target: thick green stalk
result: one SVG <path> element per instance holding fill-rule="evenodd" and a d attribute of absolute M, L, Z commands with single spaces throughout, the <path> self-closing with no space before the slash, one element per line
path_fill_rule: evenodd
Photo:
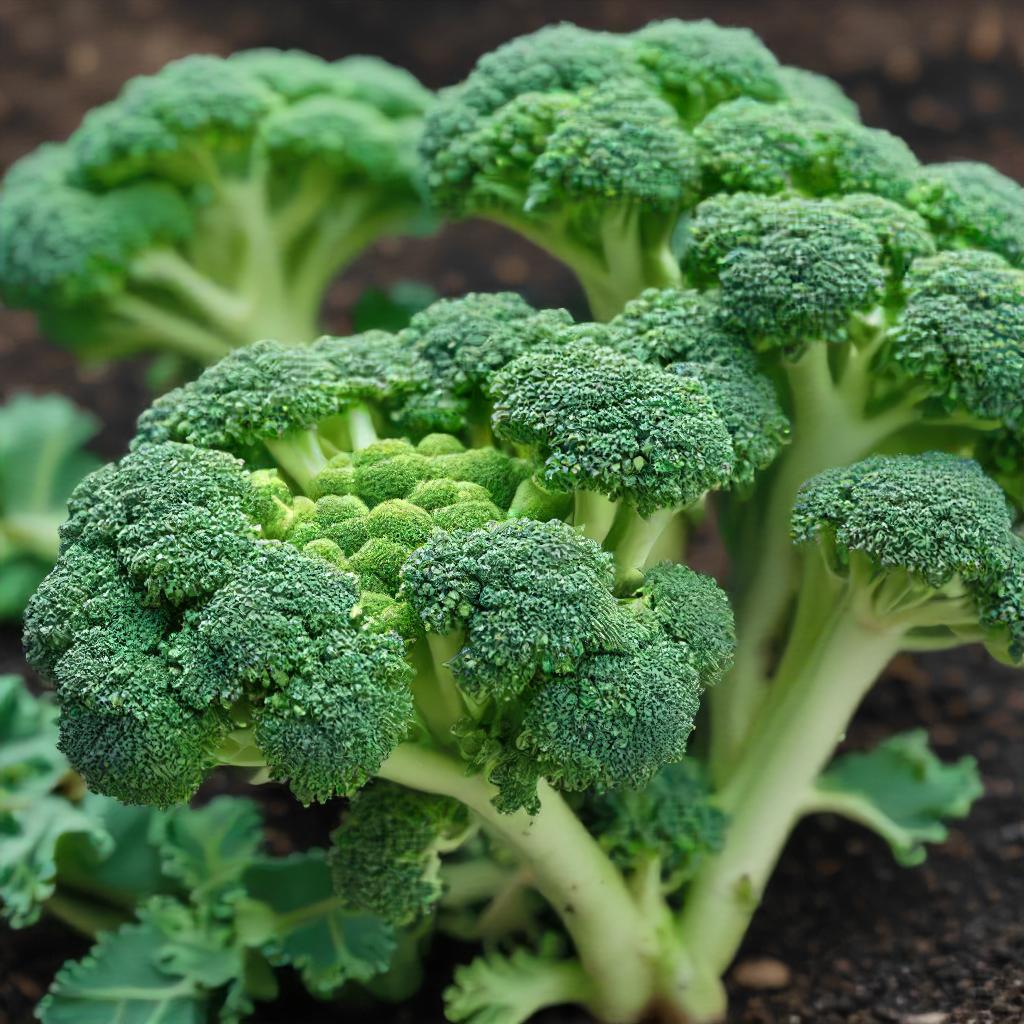
<path fill-rule="evenodd" d="M 278 465 L 295 480 L 304 491 L 308 488 L 311 479 L 324 469 L 328 460 L 324 453 L 315 430 L 311 429 L 303 431 L 296 431 L 278 438 L 264 440 L 265 446 Z"/>
<path fill-rule="evenodd" d="M 55 562 L 59 551 L 59 528 L 64 518 L 41 512 L 40 513 L 12 514 L 0 519 L 0 552 L 8 545 L 18 551 L 31 553 L 44 561 Z"/>
<path fill-rule="evenodd" d="M 58 886 L 56 890 L 45 903 L 46 912 L 86 936 L 93 937 L 104 931 L 112 931 L 131 920 L 131 915 L 123 910 L 98 901 L 91 897 Z"/>
<path fill-rule="evenodd" d="M 793 438 L 789 447 L 779 459 L 765 483 L 737 514 L 754 525 L 733 554 L 746 573 L 739 583 L 736 615 L 738 643 L 733 670 L 710 694 L 712 742 L 711 769 L 714 780 L 722 782 L 741 749 L 764 694 L 773 647 L 797 589 L 796 560 L 789 536 L 792 511 L 798 490 L 805 481 L 827 468 L 849 464 L 869 453 L 884 438 L 917 419 L 919 414 L 913 404 L 901 405 L 867 420 L 832 379 L 827 345 L 814 342 L 800 360 L 788 365 L 792 403 Z"/>
<path fill-rule="evenodd" d="M 652 550 L 678 514 L 678 508 L 656 509 L 649 517 L 642 517 L 632 509 L 630 519 L 626 522 L 617 542 L 612 545 L 613 556 L 616 564 L 616 577 L 618 589 L 625 590 L 639 583 L 644 569 L 648 564 Z"/>
<path fill-rule="evenodd" d="M 592 990 L 586 1005 L 606 1024 L 633 1024 L 642 1019 L 653 999 L 659 954 L 657 931 L 637 907 L 621 875 L 556 791 L 542 781 L 539 785 L 540 812 L 532 816 L 523 811 L 512 814 L 500 814 L 491 802 L 496 790 L 480 775 L 467 775 L 463 764 L 434 750 L 406 744 L 397 749 L 379 770 L 382 777 L 417 790 L 450 796 L 470 807 L 486 826 L 499 834 L 518 854 L 533 873 L 536 887 L 560 916 L 575 945 Z"/>
<path fill-rule="evenodd" d="M 573 524 L 586 536 L 600 544 L 607 537 L 620 510 L 620 505 L 599 492 L 587 490 L 575 491 Z"/>
<path fill-rule="evenodd" d="M 229 339 L 187 317 L 161 307 L 140 296 L 124 293 L 112 301 L 110 310 L 115 319 L 121 318 L 137 333 L 136 340 L 139 345 L 173 353 L 206 365 L 216 362 L 232 351 L 233 345 Z"/>
<path fill-rule="evenodd" d="M 793 637 L 742 754 L 717 800 L 730 819 L 723 848 L 702 866 L 689 889 L 679 924 L 679 937 L 692 963 L 693 983 L 684 1002 L 693 1022 L 721 1020 L 725 1011 L 723 988 L 716 982 L 734 957 L 790 832 L 813 794 L 815 782 L 846 730 L 853 713 L 884 666 L 901 646 L 900 630 L 881 630 L 861 620 L 847 599 L 828 602 L 819 589 L 809 588 Z"/>

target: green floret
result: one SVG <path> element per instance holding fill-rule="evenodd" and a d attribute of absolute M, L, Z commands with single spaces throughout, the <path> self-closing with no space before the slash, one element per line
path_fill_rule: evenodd
<path fill-rule="evenodd" d="M 647 569 L 639 591 L 645 605 L 652 613 L 663 632 L 672 640 L 685 646 L 690 661 L 704 685 L 711 685 L 719 681 L 732 664 L 736 643 L 734 616 L 727 596 L 712 578 L 695 572 L 684 565 L 666 562 Z"/>
<path fill-rule="evenodd" d="M 829 206 L 801 200 L 773 200 L 743 195 L 708 200 L 699 207 L 692 229 L 691 260 L 696 271 L 719 282 L 724 310 L 729 323 L 762 348 L 780 347 L 798 353 L 809 340 L 840 340 L 853 313 L 870 310 L 879 300 L 886 280 L 880 265 L 881 246 L 873 229 L 862 221 Z"/>
<path fill-rule="evenodd" d="M 324 635 L 316 649 L 317 660 L 290 679 L 286 689 L 271 692 L 262 704 L 253 708 L 253 737 L 266 762 L 272 778 L 287 782 L 300 802 L 324 801 L 338 795 L 351 796 L 375 774 L 394 748 L 406 738 L 413 724 L 413 700 L 408 684 L 412 673 L 404 657 L 404 645 L 398 634 L 339 628 Z"/>
<path fill-rule="evenodd" d="M 97 468 L 97 460 L 81 448 L 96 432 L 98 425 L 94 418 L 60 396 L 17 394 L 0 407 L 0 621 L 20 619 L 28 599 L 57 559 L 60 526 L 66 514 L 67 501 L 76 484 L 88 473 Z"/>
<path fill-rule="evenodd" d="M 620 788 L 598 795 L 587 794 L 581 809 L 581 815 L 613 861 L 625 871 L 642 872 L 653 864 L 658 872 L 661 890 L 666 893 L 676 893 L 693 875 L 702 862 L 721 848 L 727 824 L 726 815 L 710 801 L 710 788 L 699 764 L 690 758 L 661 768 L 644 789 Z"/>
<path fill-rule="evenodd" d="M 899 375 L 911 385 L 927 387 L 946 410 L 962 409 L 978 420 L 997 420 L 1014 428 L 1024 422 L 1024 277 L 993 253 L 965 250 L 942 253 L 914 264 L 907 278 L 907 304 L 892 336 L 891 356 Z"/>
<path fill-rule="evenodd" d="M 357 596 L 354 577 L 303 555 L 289 545 L 269 541 L 256 543 L 250 558 L 203 607 L 186 615 L 186 631 L 177 638 L 170 651 L 183 666 L 175 686 L 183 701 L 200 709 L 218 701 L 228 706 L 239 700 L 245 691 L 287 687 L 292 675 L 301 675 L 318 656 L 323 639 L 348 620 Z"/>
<path fill-rule="evenodd" d="M 969 246 L 994 251 L 1016 267 L 1024 262 L 1024 191 L 1019 184 L 985 164 L 970 162 L 927 165 L 921 169 L 908 200 L 928 221 L 943 247 L 954 248 Z"/>
<path fill-rule="evenodd" d="M 522 728 L 515 746 L 535 760 L 542 775 L 567 790 L 595 789 L 599 791 L 623 786 L 644 787 L 662 766 L 682 759 L 698 708 L 701 687 L 698 674 L 689 660 L 686 649 L 666 638 L 659 630 L 636 628 L 628 651 L 587 656 L 579 662 L 571 676 L 547 678 L 528 694 Z"/>
<path fill-rule="evenodd" d="M 734 484 L 751 485 L 758 473 L 773 463 L 789 440 L 790 422 L 782 409 L 774 383 L 759 370 L 756 359 L 749 350 L 736 349 L 734 362 L 689 362 L 672 364 L 668 370 L 685 380 L 694 380 L 702 383 L 730 436 L 734 457 L 731 480 Z"/>
<path fill-rule="evenodd" d="M 563 522 L 516 519 L 477 530 L 434 535 L 426 545 L 414 551 L 402 569 L 402 596 L 414 605 L 428 629 L 442 635 L 464 628 L 465 644 L 449 665 L 461 686 L 473 699 L 511 700 L 525 688 L 537 672 L 569 672 L 585 653 L 621 649 L 629 623 L 621 613 L 611 591 L 613 580 L 610 557 Z"/>
<path fill-rule="evenodd" d="M 46 329 L 70 347 L 104 355 L 156 349 L 192 363 L 210 364 L 235 347 L 270 336 L 296 345 L 313 341 L 324 289 L 337 272 L 377 236 L 427 227 L 415 145 L 427 94 L 420 88 L 414 98 L 407 77 L 356 60 L 330 65 L 308 55 L 264 50 L 232 57 L 194 56 L 170 63 L 154 75 L 131 79 L 117 99 L 90 112 L 64 146 L 45 146 L 12 169 L 0 194 L 0 292 L 8 303 L 34 309 Z"/>
<path fill-rule="evenodd" d="M 732 470 L 733 456 L 728 434 L 700 382 L 680 378 L 609 349 L 574 345 L 559 353 L 526 355 L 493 377 L 490 388 L 496 399 L 493 426 L 500 438 L 537 447 L 542 461 L 541 480 L 555 489 L 597 491 L 614 501 L 625 498 L 645 517 L 658 508 L 687 505 L 707 491 L 724 483 Z"/>
<path fill-rule="evenodd" d="M 860 120 L 858 106 L 847 97 L 839 84 L 830 78 L 799 67 L 783 66 L 778 69 L 777 74 L 788 100 L 797 106 L 810 106 L 825 110 L 854 122 Z"/>
<path fill-rule="evenodd" d="M 440 855 L 458 844 L 471 825 L 466 807 L 448 798 L 419 793 L 385 782 L 377 782 L 354 799 L 340 827 L 333 833 L 330 860 L 335 887 L 351 910 L 376 914 L 398 927 L 410 925 L 430 912 L 443 893 Z"/>
<path fill-rule="evenodd" d="M 987 578 L 991 566 L 1012 541 L 1012 522 L 1004 495 L 975 462 L 944 453 L 929 453 L 917 456 L 875 456 L 849 467 L 830 470 L 818 475 L 802 487 L 793 515 L 793 538 L 800 543 L 815 540 L 824 530 L 835 546 L 835 562 L 841 566 L 855 551 L 864 555 L 881 570 L 902 569 L 937 589 L 959 576 L 972 584 Z"/>
<path fill-rule="evenodd" d="M 706 191 L 748 191 L 771 194 L 791 190 L 813 195 L 829 195 L 865 192 L 896 200 L 904 198 L 918 169 L 917 160 L 903 141 L 881 130 L 867 128 L 832 110 L 803 105 L 792 106 L 757 102 L 743 97 L 715 109 L 694 131 L 704 169 Z"/>
<path fill-rule="evenodd" d="M 937 247 L 935 240 L 929 231 L 927 223 L 919 214 L 885 198 L 864 193 L 857 193 L 844 196 L 835 201 L 834 208 L 840 212 L 855 217 L 873 229 L 882 248 L 882 263 L 894 281 L 901 281 L 913 262 L 919 258 L 934 255 Z"/>
<path fill-rule="evenodd" d="M 661 90 L 674 104 L 686 122 L 693 124 L 718 104 L 740 96 L 769 100 L 781 98 L 778 61 L 749 29 L 722 27 L 709 20 L 688 22 L 672 19 L 649 24 L 631 35 L 638 61 L 651 72 Z"/>

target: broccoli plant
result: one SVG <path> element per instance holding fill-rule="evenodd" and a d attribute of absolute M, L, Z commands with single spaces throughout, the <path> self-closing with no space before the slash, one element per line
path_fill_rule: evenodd
<path fill-rule="evenodd" d="M 73 494 L 59 562 L 30 602 L 24 631 L 29 661 L 57 687 L 61 749 L 93 790 L 132 804 L 171 805 L 189 799 L 216 765 L 287 783 L 300 802 L 350 797 L 333 842 L 329 868 L 341 907 L 417 937 L 438 929 L 489 951 L 459 971 L 447 996 L 448 1019 L 476 1024 L 522 1024 L 547 1005 L 578 1002 L 607 1024 L 721 1018 L 727 969 L 790 828 L 804 814 L 833 810 L 879 831 L 903 863 L 915 863 L 980 791 L 972 760 L 943 766 L 916 732 L 828 763 L 860 700 L 892 654 L 980 641 L 1009 662 L 1024 648 L 1024 548 L 1000 486 L 960 452 L 874 453 L 846 468 L 827 467 L 803 483 L 782 529 L 803 582 L 772 672 L 750 706 L 751 726 L 735 752 L 713 726 L 698 751 L 687 750 L 704 694 L 734 687 L 735 622 L 726 592 L 683 562 L 690 522 L 717 507 L 734 534 L 767 523 L 750 502 L 793 447 L 789 401 L 779 369 L 721 314 L 719 292 L 649 292 L 610 323 L 577 322 L 563 310 L 535 310 L 516 294 L 474 294 L 432 303 L 397 333 L 375 330 L 295 348 L 267 340 L 233 353 L 146 411 L 128 455 L 88 477 Z M 850 238 L 826 237 L 877 252 L 873 230 L 851 217 Z M 947 436 L 922 415 L 920 437 Z M 988 402 L 1011 378 L 994 373 Z"/>
<path fill-rule="evenodd" d="M 95 435 L 98 425 L 94 418 L 57 394 L 38 396 L 19 393 L 0 406 L 0 621 L 18 621 L 27 601 L 56 560 L 59 544 L 58 529 L 65 516 L 67 499 L 82 477 L 99 467 L 99 460 L 82 448 Z"/>
<path fill-rule="evenodd" d="M 8 305 L 35 310 L 45 332 L 78 352 L 102 358 L 145 349 L 205 366 L 238 346 L 267 336 L 299 345 L 317 338 L 320 307 L 326 287 L 339 271 L 379 236 L 420 230 L 426 225 L 415 150 L 420 120 L 432 97 L 410 74 L 371 57 L 351 57 L 331 63 L 298 51 L 252 50 L 227 57 L 191 56 L 169 64 L 154 75 L 131 79 L 117 99 L 90 112 L 65 143 L 45 145 L 11 167 L 0 192 L 0 295 Z"/>
<path fill-rule="evenodd" d="M 0 914 L 13 928 L 27 927 L 45 912 L 96 942 L 84 959 L 64 964 L 38 1009 L 43 1024 L 140 1017 L 235 1022 L 247 1019 L 255 1002 L 275 999 L 278 989 L 275 968 L 287 966 L 297 971 L 308 990 L 317 997 L 348 996 L 342 987 L 361 985 L 384 974 L 392 986 L 400 982 L 395 953 L 404 940 L 382 917 L 350 911 L 332 889 L 331 872 L 322 848 L 275 857 L 263 852 L 263 823 L 256 803 L 240 797 L 218 796 L 198 809 L 134 807 L 88 791 L 57 748 L 57 709 L 51 702 L 32 697 L 17 676 L 3 676 L 0 683 Z"/>

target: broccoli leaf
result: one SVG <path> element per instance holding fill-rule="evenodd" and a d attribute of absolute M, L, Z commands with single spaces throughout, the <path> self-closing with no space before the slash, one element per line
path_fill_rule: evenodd
<path fill-rule="evenodd" d="M 388 969 L 395 944 L 393 929 L 379 917 L 348 911 L 333 890 L 331 875 L 323 850 L 312 850 L 285 858 L 265 859 L 251 866 L 244 875 L 245 889 L 254 904 L 240 910 L 240 928 L 244 933 L 248 922 L 248 943 L 252 944 L 261 931 L 266 935 L 265 951 L 274 963 L 290 965 L 299 971 L 306 986 L 314 993 L 326 994 L 348 981 L 365 981 Z"/>
<path fill-rule="evenodd" d="M 15 928 L 35 923 L 46 900 L 53 894 L 56 883 L 56 858 L 58 845 L 65 836 L 80 834 L 99 856 L 108 853 L 113 843 L 101 822 L 61 796 L 53 795 L 53 790 L 70 771 L 66 759 L 57 750 L 56 708 L 51 703 L 33 698 L 17 676 L 1 676 L 0 681 L 0 914 Z"/>
<path fill-rule="evenodd" d="M 29 597 L 55 561 L 58 549 L 58 527 L 65 517 L 68 498 L 76 483 L 100 464 L 96 458 L 80 449 L 97 431 L 96 420 L 59 395 L 36 396 L 21 393 L 0 407 L 0 621 L 19 618 Z"/>
<path fill-rule="evenodd" d="M 929 749 L 925 730 L 915 730 L 893 736 L 868 753 L 850 753 L 837 758 L 819 779 L 812 802 L 814 810 L 838 813 L 873 829 L 888 842 L 897 861 L 904 866 L 916 866 L 926 858 L 925 843 L 943 843 L 949 834 L 943 819 L 964 817 L 983 790 L 976 762 L 971 756 L 945 764 Z"/>
<path fill-rule="evenodd" d="M 151 836 L 159 848 L 164 870 L 169 875 L 179 880 L 198 902 L 199 897 L 210 898 L 237 884 L 246 870 L 257 858 L 263 840 L 261 816 L 254 802 L 244 799 L 223 796 L 198 809 L 181 807 L 170 810 L 154 819 Z"/>
<path fill-rule="evenodd" d="M 204 1024 L 208 1021 L 208 994 L 196 979 L 174 974 L 160 966 L 159 959 L 166 945 L 165 935 L 151 917 L 139 923 L 125 926 L 115 932 L 103 935 L 86 957 L 63 967 L 36 1011 L 43 1024 L 108 1024 L 114 1020 L 129 1024 Z"/>

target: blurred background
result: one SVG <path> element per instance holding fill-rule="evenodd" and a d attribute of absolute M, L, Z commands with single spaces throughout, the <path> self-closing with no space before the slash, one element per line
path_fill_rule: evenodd
<path fill-rule="evenodd" d="M 654 18 L 710 18 L 755 29 L 782 60 L 834 76 L 861 106 L 865 122 L 901 134 L 923 160 L 980 159 L 1024 181 L 1024 2 L 951 0 L 706 0 L 98 0 L 0 0 L 0 169 L 45 140 L 66 138 L 88 108 L 114 97 L 124 80 L 192 52 L 224 53 L 256 46 L 299 47 L 332 59 L 355 53 L 372 53 L 406 67 L 433 89 L 460 80 L 482 53 L 510 38 L 559 19 L 611 30 L 630 30 Z M 800 827 L 745 948 L 746 980 L 736 976 L 736 1021 L 751 1024 L 1016 1024 L 1024 1019 L 1024 878 L 1024 817 L 1018 796 L 1024 772 L 1024 704 L 1018 678 L 968 653 L 958 660 L 897 661 L 856 725 L 858 742 L 924 723 L 944 757 L 970 751 L 980 758 L 988 795 L 924 869 L 902 875 L 885 850 L 852 827 L 818 822 Z M 498 288 L 521 290 L 537 305 L 578 305 L 581 300 L 568 274 L 537 251 L 494 226 L 468 223 L 448 227 L 432 238 L 387 241 L 369 252 L 329 293 L 326 322 L 339 334 L 348 327 L 348 310 L 366 287 L 410 278 L 426 281 L 443 294 Z M 60 390 L 97 414 L 104 427 L 93 447 L 104 458 L 121 454 L 138 413 L 150 400 L 143 359 L 88 367 L 37 335 L 31 314 L 0 310 L 0 400 L 18 391 Z M 63 957 L 77 954 L 58 929 L 44 925 L 25 933 L 0 935 L 0 1024 L 21 1024 Z M 16 629 L 0 630 L 0 671 L 23 671 Z M 282 1005 L 257 1020 L 311 1022 L 330 1018 Z M 380 1017 L 379 1024 L 434 1024 L 414 1009 Z"/>

